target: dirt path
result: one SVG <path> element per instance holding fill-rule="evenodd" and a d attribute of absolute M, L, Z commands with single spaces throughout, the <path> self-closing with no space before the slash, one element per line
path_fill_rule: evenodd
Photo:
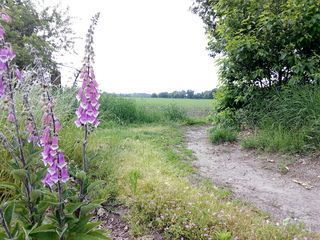
<path fill-rule="evenodd" d="M 215 184 L 230 187 L 236 197 L 242 199 L 271 214 L 272 217 L 279 221 L 286 219 L 290 219 L 293 221 L 301 221 L 305 223 L 307 228 L 314 231 L 320 231 L 320 160 L 303 158 L 296 156 L 291 156 L 272 154 L 258 153 L 254 151 L 242 149 L 237 143 L 231 144 L 214 145 L 209 142 L 207 133 L 209 126 L 193 126 L 187 128 L 186 137 L 187 146 L 194 152 L 197 158 L 194 164 L 199 170 L 201 175 L 212 179 Z M 280 173 L 288 171 L 286 174 Z"/>

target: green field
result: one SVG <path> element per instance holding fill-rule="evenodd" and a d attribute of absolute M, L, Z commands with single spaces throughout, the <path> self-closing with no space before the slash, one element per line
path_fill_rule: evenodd
<path fill-rule="evenodd" d="M 212 101 L 214 100 L 208 99 L 183 99 L 163 98 L 129 98 L 134 100 L 138 105 L 143 106 L 147 108 L 151 108 L 155 109 L 160 110 L 170 105 L 175 105 L 179 107 L 184 110 L 187 114 L 188 116 L 195 117 L 204 116 L 208 116 L 210 112 L 212 109 Z"/>

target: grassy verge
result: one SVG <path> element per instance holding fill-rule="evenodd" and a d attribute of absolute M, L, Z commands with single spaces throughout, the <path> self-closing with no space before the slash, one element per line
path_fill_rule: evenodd
<path fill-rule="evenodd" d="M 107 180 L 107 186 L 103 193 L 112 199 L 116 198 L 131 208 L 127 218 L 132 227 L 132 233 L 137 236 L 142 235 L 153 230 L 159 231 L 167 239 L 233 239 L 237 237 L 241 239 L 290 239 L 309 235 L 295 226 L 277 226 L 267 220 L 265 214 L 258 212 L 254 209 L 238 202 L 230 200 L 225 190 L 218 189 L 204 181 L 196 185 L 190 183 L 188 178 L 194 171 L 189 162 L 184 161 L 192 158 L 192 153 L 184 148 L 182 130 L 180 126 L 174 125 L 141 125 L 133 127 L 111 127 L 107 129 L 101 129 L 93 134 L 90 139 L 90 151 L 95 158 L 91 161 L 92 171 L 97 179 Z M 69 141 L 65 140 L 65 149 L 69 149 L 68 155 L 72 156 L 78 153 L 77 146 L 67 146 Z M 65 131 L 70 135 L 71 130 Z M 96 151 L 99 155 L 93 155 Z"/>
<path fill-rule="evenodd" d="M 243 146 L 249 148 L 256 148 L 268 151 L 274 151 L 294 153 L 306 153 L 319 150 L 320 144 L 320 130 L 319 126 L 320 112 L 319 103 L 320 105 L 320 89 L 319 85 L 312 85 L 298 86 L 289 85 L 281 88 L 265 89 L 257 89 L 251 93 L 253 94 L 245 104 L 233 105 L 230 103 L 235 103 L 237 98 L 231 94 L 233 93 L 222 88 L 214 101 L 214 110 L 213 119 L 215 125 L 221 124 L 228 127 L 241 129 L 243 128 L 253 130 L 253 134 L 245 138 L 242 142 Z"/>
<path fill-rule="evenodd" d="M 287 152 L 291 153 L 302 152 L 306 150 L 309 144 L 305 141 L 306 137 L 305 134 L 300 131 L 296 131 L 296 132 L 285 129 L 284 130 L 281 126 L 277 126 L 279 127 L 256 129 L 255 132 L 241 141 L 241 145 L 246 148 L 252 149 L 252 148 L 265 150 L 272 152 L 276 151 L 281 152 Z"/>

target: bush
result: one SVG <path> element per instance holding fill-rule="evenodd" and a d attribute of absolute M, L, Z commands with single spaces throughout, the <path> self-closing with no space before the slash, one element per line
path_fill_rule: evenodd
<path fill-rule="evenodd" d="M 212 143 L 219 144 L 219 143 L 236 141 L 237 137 L 236 131 L 230 128 L 224 128 L 220 126 L 218 126 L 211 129 L 210 129 L 209 133 L 209 137 Z"/>

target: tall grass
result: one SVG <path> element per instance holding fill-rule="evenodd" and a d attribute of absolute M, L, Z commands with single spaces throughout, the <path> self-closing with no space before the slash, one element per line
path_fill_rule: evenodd
<path fill-rule="evenodd" d="M 170 104 L 163 107 L 160 111 L 158 108 L 154 108 L 146 107 L 140 104 L 137 104 L 134 99 L 120 97 L 111 95 L 103 94 L 101 98 L 101 108 L 100 106 L 101 117 L 105 122 L 111 121 L 123 125 L 135 123 L 155 123 L 171 121 L 176 121 L 176 122 L 185 120 L 187 117 L 186 112 L 180 107 L 174 104 Z"/>
<path fill-rule="evenodd" d="M 314 150 L 320 148 L 320 86 L 288 86 L 280 90 L 274 90 L 266 95 L 259 95 L 252 99 L 252 103 L 247 106 L 242 112 L 238 112 L 238 117 L 245 126 L 255 127 L 255 133 L 243 141 L 244 147 L 251 147 L 260 148 L 272 151 L 294 152 L 298 152 Z"/>
<path fill-rule="evenodd" d="M 209 132 L 209 137 L 212 143 L 218 144 L 226 142 L 231 142 L 236 141 L 237 137 L 237 134 L 235 130 L 231 128 L 224 128 L 220 126 L 216 126 L 212 128 L 211 128 Z"/>

